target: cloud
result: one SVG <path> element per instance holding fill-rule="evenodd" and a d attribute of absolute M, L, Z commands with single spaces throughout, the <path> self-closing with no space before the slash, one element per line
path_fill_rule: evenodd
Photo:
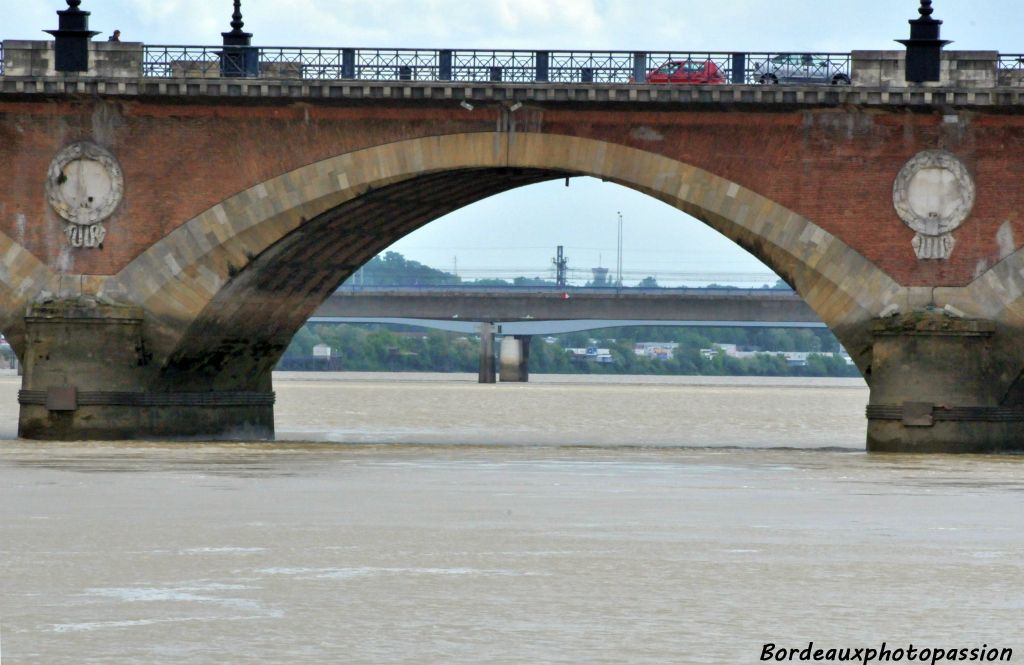
<path fill-rule="evenodd" d="M 703 0 L 429 0 L 243 0 L 246 30 L 254 33 L 256 45 L 516 49 L 671 50 L 725 51 L 890 49 L 908 33 L 907 20 L 914 17 L 916 7 L 887 0 L 864 0 L 830 3 L 813 0 L 731 0 L 710 6 Z M 106 33 L 118 26 L 127 39 L 157 44 L 219 44 L 220 33 L 229 29 L 231 2 L 221 0 L 83 0 L 83 8 L 92 12 L 92 27 Z M 942 36 L 955 40 L 954 48 L 1000 50 L 1007 53 L 1022 52 L 1016 27 L 1024 22 L 1024 4 L 1018 0 L 976 0 L 970 3 L 940 2 L 936 15 L 945 22 Z M 56 27 L 55 11 L 64 5 L 58 0 L 0 0 L 0 15 L 4 16 L 3 38 L 43 39 L 42 30 Z"/>
<path fill-rule="evenodd" d="M 594 0 L 561 0 L 556 3 L 545 0 L 496 0 L 496 13 L 498 22 L 507 32 L 520 33 L 531 33 L 557 31 L 563 34 L 577 32 L 590 33 L 603 31 L 603 19 Z"/>

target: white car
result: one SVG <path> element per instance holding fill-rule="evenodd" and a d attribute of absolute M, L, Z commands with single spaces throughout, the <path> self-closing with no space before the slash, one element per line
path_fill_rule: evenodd
<path fill-rule="evenodd" d="M 755 80 L 762 84 L 796 83 L 813 84 L 848 85 L 852 82 L 845 68 L 848 61 L 846 57 L 832 59 L 827 56 L 808 54 L 779 54 L 761 62 L 755 62 L 753 68 Z"/>

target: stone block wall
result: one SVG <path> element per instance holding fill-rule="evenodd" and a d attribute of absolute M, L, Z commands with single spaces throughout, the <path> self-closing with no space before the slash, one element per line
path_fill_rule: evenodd
<path fill-rule="evenodd" d="M 968 88 L 990 88 L 996 86 L 999 81 L 998 73 L 998 53 L 994 51 L 943 51 L 940 72 L 940 81 L 914 85 L 936 88 L 943 87 Z M 852 83 L 856 86 L 883 88 L 881 89 L 907 87 L 905 62 L 906 50 L 892 50 L 890 51 L 852 51 Z"/>
<path fill-rule="evenodd" d="M 170 62 L 171 77 L 175 79 L 221 79 L 221 64 L 219 59 L 205 59 L 203 60 L 178 60 Z M 302 80 L 302 64 L 298 62 L 269 62 L 263 61 L 260 65 L 261 78 L 275 80 Z"/>
<path fill-rule="evenodd" d="M 77 76 L 111 78 L 137 78 L 142 76 L 143 44 L 138 42 L 89 42 L 89 71 L 71 75 Z M 3 40 L 4 62 L 4 75 L 15 77 L 54 77 L 59 75 L 54 68 L 54 41 Z"/>

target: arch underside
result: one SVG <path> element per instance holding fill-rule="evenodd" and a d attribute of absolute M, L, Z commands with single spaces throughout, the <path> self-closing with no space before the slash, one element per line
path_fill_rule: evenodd
<path fill-rule="evenodd" d="M 371 191 L 310 220 L 259 255 L 234 275 L 190 326 L 183 338 L 186 343 L 169 358 L 160 374 L 167 388 L 195 386 L 196 382 L 214 389 L 269 389 L 269 375 L 293 337 L 315 310 L 358 268 L 399 239 L 443 215 L 496 194 L 527 185 L 582 174 L 543 170 L 501 167 L 494 169 L 464 169 L 415 177 Z M 719 229 L 727 227 L 733 240 L 756 255 L 769 256 L 777 271 L 793 284 L 802 281 L 798 263 L 738 229 L 727 219 L 713 218 L 706 211 L 694 206 L 681 206 L 684 211 Z M 838 331 L 847 344 L 857 337 L 856 332 Z M 659 199 L 658 191 L 633 187 Z"/>
<path fill-rule="evenodd" d="M 704 222 L 744 247 L 790 283 L 840 339 L 870 383 L 871 343 L 868 321 L 908 293 L 858 252 L 811 221 L 761 195 L 711 173 L 661 155 L 591 139 L 543 134 L 476 133 L 430 137 L 384 145 L 307 166 L 251 188 L 193 219 L 139 257 L 106 286 L 107 296 L 141 305 L 147 310 L 148 344 L 154 356 L 153 384 L 161 389 L 229 390 L 269 388 L 271 369 L 309 315 L 358 267 L 398 239 L 431 221 L 465 205 L 514 188 L 571 175 L 589 175 L 648 194 Z"/>
<path fill-rule="evenodd" d="M 161 372 L 163 381 L 172 386 L 194 384 L 197 379 L 212 387 L 264 389 L 267 378 L 293 337 L 311 315 L 358 268 L 405 235 L 450 212 L 504 191 L 568 176 L 564 173 L 532 169 L 501 168 L 497 169 L 465 169 L 416 177 L 370 191 L 309 221 L 258 256 L 223 287 L 186 332 L 187 345 L 171 356 Z"/>

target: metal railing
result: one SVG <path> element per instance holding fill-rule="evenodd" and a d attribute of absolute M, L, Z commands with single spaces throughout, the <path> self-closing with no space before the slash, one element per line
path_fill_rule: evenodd
<path fill-rule="evenodd" d="M 223 76 L 305 80 L 483 82 L 589 84 L 620 84 L 645 81 L 649 73 L 671 63 L 705 73 L 696 79 L 712 83 L 821 83 L 850 82 L 851 54 L 691 52 L 559 51 L 347 48 L 144 46 L 143 76 L 159 78 L 214 78 Z M 245 60 L 259 65 L 246 69 L 237 64 Z M 257 57 L 248 59 L 239 57 L 243 50 Z"/>
<path fill-rule="evenodd" d="M 1024 71 L 1024 54 L 999 54 L 998 65 L 998 69 L 1001 71 Z"/>
<path fill-rule="evenodd" d="M 997 85 L 1002 86 L 1020 87 L 1024 85 L 1024 54 L 1000 54 L 998 60 Z"/>
<path fill-rule="evenodd" d="M 589 84 L 620 84 L 643 80 L 651 72 L 670 62 L 711 63 L 718 74 L 713 81 L 737 84 L 769 83 L 849 83 L 852 78 L 850 53 L 688 52 L 562 51 L 277 47 L 172 46 L 145 45 L 141 76 L 149 78 L 206 78 L 237 77 L 307 80 L 482 82 Z M 997 63 L 998 85 L 1024 85 L 1024 54 L 1000 54 Z M 247 50 L 257 55 L 255 67 L 246 68 L 238 54 Z M 0 41 L 0 77 L 5 74 L 4 46 Z"/>

